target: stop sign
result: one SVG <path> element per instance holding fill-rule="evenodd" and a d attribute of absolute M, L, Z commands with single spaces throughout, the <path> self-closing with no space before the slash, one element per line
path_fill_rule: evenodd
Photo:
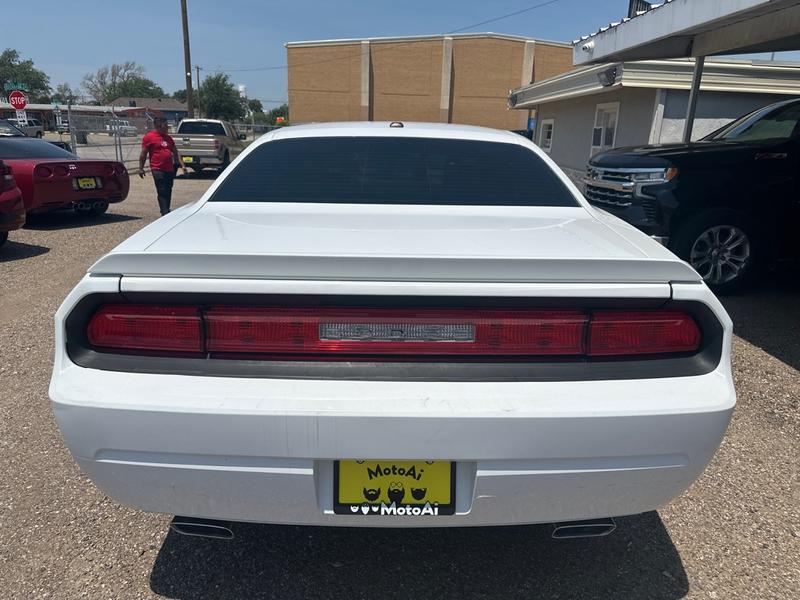
<path fill-rule="evenodd" d="M 14 90 L 9 93 L 8 97 L 8 101 L 14 109 L 19 110 L 24 110 L 27 105 L 27 100 L 26 96 L 23 92 L 18 90 Z"/>

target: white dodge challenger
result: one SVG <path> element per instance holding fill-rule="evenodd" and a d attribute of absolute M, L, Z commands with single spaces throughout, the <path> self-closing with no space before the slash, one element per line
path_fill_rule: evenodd
<path fill-rule="evenodd" d="M 724 309 L 693 269 L 633 227 L 590 206 L 550 159 L 525 138 L 512 133 L 474 127 L 395 122 L 297 126 L 270 133 L 251 145 L 200 199 L 147 226 L 96 262 L 56 313 L 56 355 L 49 397 L 66 444 L 84 472 L 111 497 L 142 510 L 176 515 L 173 526 L 182 533 L 229 538 L 231 521 L 321 525 L 412 527 L 553 523 L 556 538 L 607 534 L 614 528 L 613 517 L 654 510 L 685 490 L 706 467 L 724 435 L 736 401 L 730 365 L 732 324 Z"/>

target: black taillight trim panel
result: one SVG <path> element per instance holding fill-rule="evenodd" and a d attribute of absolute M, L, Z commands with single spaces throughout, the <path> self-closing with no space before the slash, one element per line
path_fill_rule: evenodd
<path fill-rule="evenodd" d="M 485 362 L 464 360 L 456 362 L 397 362 L 375 361 L 275 360 L 253 359 L 245 356 L 219 358 L 209 354 L 201 358 L 166 352 L 156 355 L 133 352 L 111 352 L 93 348 L 87 339 L 86 327 L 95 311 L 103 304 L 141 303 L 203 305 L 219 304 L 313 306 L 374 306 L 379 297 L 200 294 L 140 293 L 95 293 L 81 299 L 66 318 L 66 347 L 69 358 L 77 365 L 88 368 L 120 372 L 260 378 L 386 381 L 564 381 L 623 380 L 705 375 L 716 369 L 722 357 L 723 327 L 709 307 L 699 302 L 685 301 L 665 301 L 657 299 L 557 298 L 380 297 L 381 304 L 396 306 L 446 306 L 498 308 L 529 308 L 676 309 L 692 314 L 701 331 L 701 346 L 691 354 L 585 358 L 551 357 L 528 361 Z"/>

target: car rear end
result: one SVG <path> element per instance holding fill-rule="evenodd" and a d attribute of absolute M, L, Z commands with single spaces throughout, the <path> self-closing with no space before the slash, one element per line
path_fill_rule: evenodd
<path fill-rule="evenodd" d="M 223 162 L 224 143 L 221 140 L 212 136 L 202 137 L 196 136 L 176 138 L 176 146 L 181 157 L 187 167 L 219 167 Z"/>
<path fill-rule="evenodd" d="M 175 135 L 176 147 L 184 163 L 188 167 L 198 168 L 207 167 L 219 167 L 225 163 L 226 142 L 231 141 L 227 138 L 224 126 L 221 121 L 209 120 L 183 120 L 180 125 Z M 230 159 L 230 152 L 227 158 Z"/>
<path fill-rule="evenodd" d="M 43 212 L 67 206 L 92 206 L 98 203 L 110 204 L 121 202 L 128 196 L 130 182 L 126 167 L 121 163 L 113 161 L 75 160 L 59 160 L 46 159 L 33 161 L 30 172 L 32 193 L 30 201 L 29 212 Z"/>
<path fill-rule="evenodd" d="M 222 520 L 349 526 L 455 526 L 578 521 L 654 510 L 684 490 L 704 470 L 725 432 L 735 401 L 730 370 L 731 323 L 723 308 L 690 268 L 630 227 L 590 210 L 544 156 L 518 135 L 420 127 L 403 135 L 473 138 L 521 147 L 535 156 L 540 188 L 554 201 L 548 206 L 256 203 L 233 201 L 244 187 L 225 188 L 224 179 L 238 176 L 236 166 L 211 188 L 204 202 L 178 210 L 142 231 L 94 266 L 56 314 L 56 359 L 50 391 L 56 418 L 72 454 L 90 478 L 114 498 L 144 510 Z M 378 129 L 342 128 L 337 139 L 387 135 Z M 371 180 L 382 188 L 387 176 L 402 177 L 406 156 Z M 288 145 L 274 150 L 290 166 L 293 152 L 314 150 Z M 280 178 L 266 186 L 260 178 L 250 183 L 279 194 Z M 315 160 L 347 155 L 325 147 Z M 476 171 L 466 165 L 450 184 Z M 335 195 L 333 181 L 315 181 Z M 505 169 L 501 156 L 488 172 Z M 479 184 L 462 181 L 464 195 Z M 292 179 L 285 169 L 266 169 Z"/>
<path fill-rule="evenodd" d="M 25 224 L 26 218 L 26 213 L 22 193 L 16 183 L 11 167 L 0 160 L 0 244 L 5 242 L 8 236 L 8 232 L 21 228 Z"/>

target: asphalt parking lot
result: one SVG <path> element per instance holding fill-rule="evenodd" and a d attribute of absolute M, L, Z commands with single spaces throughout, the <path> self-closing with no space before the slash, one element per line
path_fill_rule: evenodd
<path fill-rule="evenodd" d="M 704 476 L 680 498 L 658 512 L 619 519 L 617 532 L 605 539 L 552 541 L 547 526 L 438 530 L 329 529 L 256 525 L 236 525 L 236 540 L 225 542 L 183 538 L 168 532 L 169 516 L 146 514 L 121 506 L 101 493 L 78 470 L 61 441 L 47 399 L 53 345 L 52 314 L 93 260 L 158 216 L 152 181 L 133 178 L 130 198 L 94 220 L 65 213 L 42 216 L 12 235 L 0 252 L 0 598 L 562 598 L 744 598 L 797 598 L 800 593 L 800 289 L 796 274 L 768 281 L 759 289 L 723 300 L 735 321 L 734 366 L 739 404 L 724 444 Z M 211 184 L 211 176 L 192 176 L 175 182 L 175 206 L 196 199 Z"/>

